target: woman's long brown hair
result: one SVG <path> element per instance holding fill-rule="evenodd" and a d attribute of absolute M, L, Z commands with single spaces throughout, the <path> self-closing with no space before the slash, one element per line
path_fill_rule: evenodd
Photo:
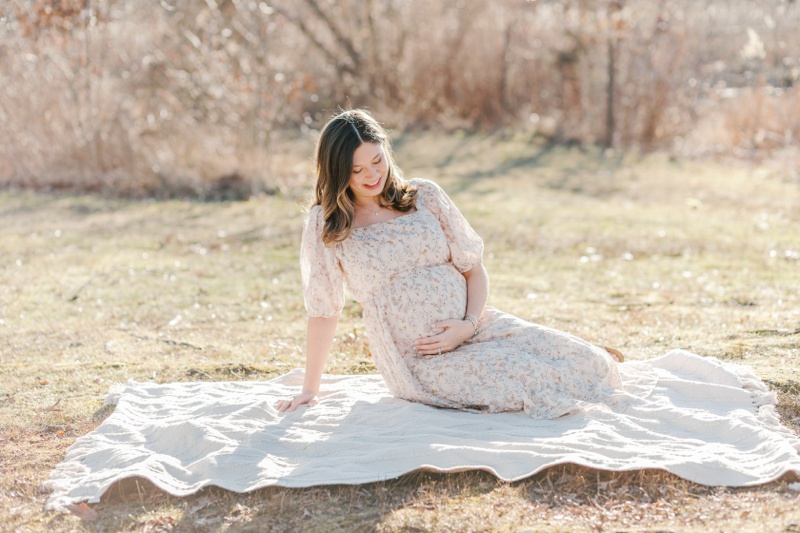
<path fill-rule="evenodd" d="M 349 186 L 353 165 L 353 155 L 357 148 L 364 142 L 378 143 L 382 146 L 387 158 L 387 174 L 384 188 L 379 197 L 380 205 L 405 213 L 415 206 L 416 189 L 403 179 L 400 169 L 396 166 L 387 133 L 367 111 L 356 109 L 344 111 L 332 118 L 323 128 L 317 145 L 316 156 L 317 181 L 312 205 L 322 205 L 325 221 L 322 236 L 323 242 L 327 245 L 343 241 L 349 237 L 355 215 L 354 196 Z"/>

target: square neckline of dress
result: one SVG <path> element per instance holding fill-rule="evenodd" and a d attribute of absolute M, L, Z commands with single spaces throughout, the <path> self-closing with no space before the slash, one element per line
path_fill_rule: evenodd
<path fill-rule="evenodd" d="M 420 211 L 420 206 L 415 205 L 415 210 L 409 213 L 406 213 L 396 217 L 386 220 L 377 222 L 364 226 L 352 227 L 351 231 L 359 230 L 373 227 L 388 223 L 394 221 L 414 215 Z"/>

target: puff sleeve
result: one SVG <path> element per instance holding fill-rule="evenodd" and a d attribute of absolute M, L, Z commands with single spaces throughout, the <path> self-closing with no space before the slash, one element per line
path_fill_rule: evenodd
<path fill-rule="evenodd" d="M 483 241 L 442 188 L 437 184 L 431 181 L 417 178 L 415 181 L 418 189 L 419 200 L 437 217 L 446 236 L 451 256 L 451 261 L 458 270 L 463 273 L 481 264 L 484 245 Z"/>
<path fill-rule="evenodd" d="M 322 207 L 316 204 L 305 217 L 300 253 L 301 273 L 304 301 L 305 306 L 308 316 L 329 318 L 339 315 L 344 305 L 344 288 L 343 275 L 333 247 L 326 247 L 322 240 L 322 232 L 324 224 Z"/>

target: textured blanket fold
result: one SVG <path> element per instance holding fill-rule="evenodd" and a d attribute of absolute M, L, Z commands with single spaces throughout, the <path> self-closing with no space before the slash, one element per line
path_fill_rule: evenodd
<path fill-rule="evenodd" d="M 356 484 L 390 479 L 420 468 L 444 473 L 481 468 L 506 481 L 522 479 L 556 464 L 571 463 L 613 471 L 658 468 L 705 485 L 747 486 L 773 481 L 789 471 L 800 475 L 800 437 L 782 425 L 774 409 L 775 397 L 749 369 L 675 349 L 660 358 L 620 365 L 624 388 L 602 404 L 590 404 L 556 420 L 533 420 L 523 413 L 479 414 L 432 407 L 391 398 L 380 375 L 341 376 L 324 375 L 319 405 L 283 415 L 274 409 L 275 401 L 298 393 L 304 375 L 299 369 L 267 382 L 131 383 L 113 388 L 106 401 L 117 409 L 96 430 L 77 439 L 51 474 L 49 509 L 60 509 L 79 501 L 96 502 L 115 481 L 140 475 L 172 495 L 189 495 L 210 484 L 240 493 L 268 486 L 301 487 L 328 484 Z"/>

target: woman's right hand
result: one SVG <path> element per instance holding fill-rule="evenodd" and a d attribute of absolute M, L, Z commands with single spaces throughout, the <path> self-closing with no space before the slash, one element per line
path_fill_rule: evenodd
<path fill-rule="evenodd" d="M 279 412 L 291 412 L 301 405 L 306 405 L 309 407 L 313 407 L 317 402 L 317 394 L 312 391 L 304 391 L 290 400 L 279 400 L 275 405 Z"/>

